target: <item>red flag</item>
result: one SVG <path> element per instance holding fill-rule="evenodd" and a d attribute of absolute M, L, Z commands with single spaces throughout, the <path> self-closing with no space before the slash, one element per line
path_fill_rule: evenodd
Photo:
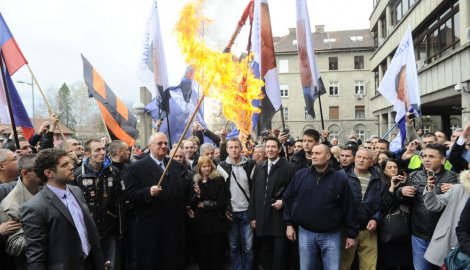
<path fill-rule="evenodd" d="M 3 56 L 9 74 L 12 75 L 21 67 L 26 64 L 28 64 L 20 49 L 9 29 L 3 17 L 0 12 L 0 50 Z"/>

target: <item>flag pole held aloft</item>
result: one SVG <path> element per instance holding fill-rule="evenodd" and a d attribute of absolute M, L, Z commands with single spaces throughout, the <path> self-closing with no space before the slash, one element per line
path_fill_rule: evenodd
<path fill-rule="evenodd" d="M 33 79 L 36 85 L 39 90 L 42 97 L 48 109 L 49 114 L 51 117 L 55 115 L 55 114 L 52 109 L 47 100 L 41 86 L 40 85 L 36 77 L 29 64 L 26 64 Z M 59 130 L 62 140 L 65 141 L 65 137 L 61 129 L 59 124 L 57 124 L 57 129 Z"/>
<path fill-rule="evenodd" d="M 12 107 L 11 100 L 5 73 L 7 71 L 4 67 L 4 61 L 3 52 L 1 52 L 0 55 L 0 67 L 2 75 L 1 74 L 5 93 L 8 106 L 8 109 L 10 117 L 12 129 L 12 131 L 14 135 L 15 144 L 17 149 L 20 149 L 18 134 L 16 128 L 16 126 L 13 112 Z"/>

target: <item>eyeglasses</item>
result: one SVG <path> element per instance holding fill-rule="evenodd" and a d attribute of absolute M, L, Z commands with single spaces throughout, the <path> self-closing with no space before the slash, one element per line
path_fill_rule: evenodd
<path fill-rule="evenodd" d="M 168 145 L 168 142 L 160 142 L 154 143 L 156 142 L 151 142 L 151 144 L 155 144 L 159 146 L 166 145 Z"/>

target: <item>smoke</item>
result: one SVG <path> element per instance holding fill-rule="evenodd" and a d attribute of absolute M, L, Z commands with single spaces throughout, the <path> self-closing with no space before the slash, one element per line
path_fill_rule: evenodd
<path fill-rule="evenodd" d="M 202 37 L 210 48 L 221 51 L 226 47 L 232 35 L 236 28 L 245 8 L 248 4 L 249 0 L 244 1 L 238 0 L 234 1 L 206 0 L 203 6 L 203 16 L 210 20 L 210 21 L 204 24 Z M 250 26 L 248 19 L 234 43 L 232 50 L 233 53 L 237 56 L 246 51 L 246 47 L 248 43 L 249 28 Z"/>

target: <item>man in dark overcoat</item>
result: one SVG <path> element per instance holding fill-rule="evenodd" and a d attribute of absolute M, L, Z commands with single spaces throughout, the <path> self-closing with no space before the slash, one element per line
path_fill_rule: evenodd
<path fill-rule="evenodd" d="M 271 137 L 266 140 L 265 145 L 265 151 L 268 159 L 256 166 L 253 174 L 252 187 L 248 212 L 250 220 L 259 244 L 260 252 L 259 256 L 263 269 L 287 269 L 286 262 L 286 251 L 288 244 L 286 234 L 286 225 L 283 220 L 282 211 L 283 207 L 282 196 L 283 192 L 289 184 L 295 172 L 296 166 L 279 155 L 281 151 L 281 143 L 277 138 Z"/>
<path fill-rule="evenodd" d="M 150 269 L 182 269 L 184 261 L 184 223 L 185 207 L 187 195 L 185 183 L 181 176 L 183 171 L 181 166 L 177 161 L 172 163 L 160 186 L 156 184 L 164 172 L 164 168 L 168 165 L 169 160 L 166 156 L 168 152 L 168 140 L 165 134 L 160 132 L 152 135 L 149 140 L 150 155 L 132 164 L 129 168 L 128 176 L 125 180 L 126 191 L 128 199 L 135 205 L 137 240 L 137 269 L 143 270 Z"/>

